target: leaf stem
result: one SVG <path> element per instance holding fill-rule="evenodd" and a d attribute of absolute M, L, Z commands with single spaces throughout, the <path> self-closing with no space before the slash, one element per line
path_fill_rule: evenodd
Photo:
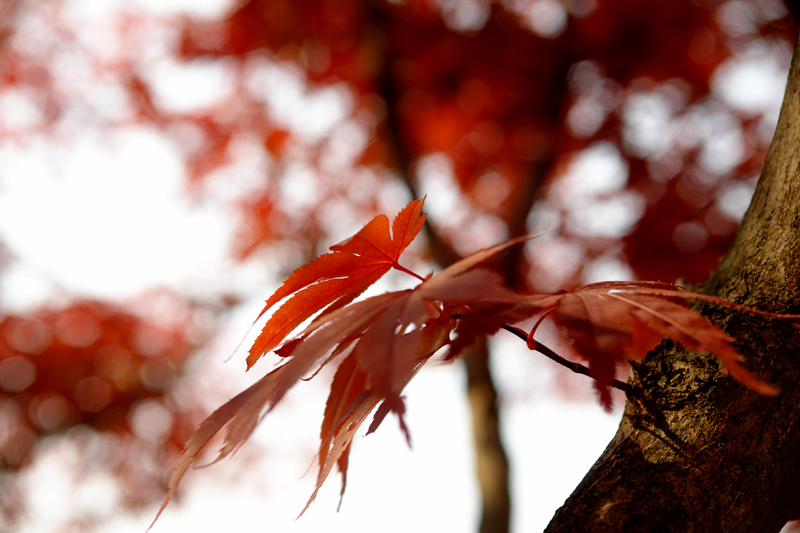
<path fill-rule="evenodd" d="M 421 281 L 425 282 L 425 278 L 406 268 L 399 264 L 400 263 L 395 262 L 392 266 L 396 269 L 400 271 L 408 274 L 416 278 Z"/>
<path fill-rule="evenodd" d="M 593 379 L 597 379 L 589 368 L 576 362 L 570 361 L 562 357 L 545 345 L 540 342 L 529 339 L 527 334 L 518 328 L 504 324 L 503 328 L 516 336 L 526 342 L 531 349 L 541 353 L 550 359 L 576 373 L 584 375 Z M 626 393 L 626 395 L 630 395 L 633 389 L 631 385 L 616 379 L 612 379 L 610 385 Z"/>

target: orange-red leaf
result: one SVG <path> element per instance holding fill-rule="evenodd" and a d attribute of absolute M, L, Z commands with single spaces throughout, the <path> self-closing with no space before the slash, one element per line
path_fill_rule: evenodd
<path fill-rule="evenodd" d="M 345 241 L 331 247 L 331 252 L 323 255 L 295 271 L 273 295 L 267 300 L 259 318 L 281 300 L 290 297 L 270 318 L 251 348 L 247 360 L 248 369 L 263 355 L 274 348 L 303 322 L 323 309 L 327 312 L 343 307 L 361 294 L 394 266 L 398 266 L 399 257 L 420 231 L 425 221 L 425 214 L 421 212 L 425 198 L 408 204 L 396 217 L 390 234 L 388 217 L 381 215 L 374 218 L 356 234 Z"/>
<path fill-rule="evenodd" d="M 609 386 L 615 375 L 617 365 L 625 359 L 641 359 L 665 337 L 669 337 L 692 350 L 713 353 L 736 380 L 763 394 L 773 395 L 777 393 L 775 388 L 757 379 L 741 365 L 742 358 L 731 344 L 733 339 L 699 313 L 688 307 L 688 300 L 698 299 L 740 310 L 778 317 L 792 316 L 767 313 L 709 296 L 683 291 L 677 286 L 652 282 L 604 282 L 579 288 L 572 292 L 547 296 L 537 295 L 531 297 L 531 304 L 543 305 L 572 341 L 579 355 L 587 360 L 597 383 L 601 403 L 606 407 L 610 406 Z"/>
<path fill-rule="evenodd" d="M 277 381 L 276 377 L 284 367 L 280 367 L 264 377 L 244 391 L 240 393 L 220 407 L 205 419 L 187 442 L 177 460 L 175 468 L 169 484 L 168 491 L 150 527 L 154 524 L 169 502 L 182 478 L 212 438 L 220 432 L 227 424 L 231 423 L 226 437 L 224 446 L 215 462 L 226 456 L 247 438 L 255 425 L 257 417 L 265 403 L 269 400 L 270 396 L 263 394 L 265 388 L 271 388 Z M 242 428 L 232 433 L 234 419 L 238 420 Z"/>
<path fill-rule="evenodd" d="M 231 453 L 248 438 L 260 417 L 274 407 L 291 387 L 321 364 L 333 359 L 342 359 L 333 380 L 322 423 L 317 483 L 309 505 L 335 465 L 339 466 L 345 481 L 350 445 L 357 430 L 375 408 L 380 406 L 369 429 L 373 431 L 390 411 L 397 414 L 404 429 L 402 391 L 427 360 L 439 349 L 449 344 L 457 351 L 478 335 L 495 331 L 503 320 L 520 320 L 532 315 L 540 308 L 504 287 L 498 274 L 474 267 L 512 243 L 507 243 L 481 252 L 424 281 L 414 289 L 387 293 L 356 302 L 350 302 L 360 290 L 334 292 L 326 285 L 338 282 L 337 278 L 328 279 L 320 269 L 325 265 L 349 276 L 354 265 L 364 258 L 387 270 L 422 226 L 421 202 L 412 203 L 395 220 L 392 239 L 387 241 L 388 227 L 377 218 L 348 242 L 333 247 L 334 251 L 323 263 L 319 259 L 298 270 L 266 304 L 272 305 L 287 295 L 293 295 L 270 320 L 251 355 L 282 340 L 314 309 L 323 309 L 314 299 L 328 301 L 328 308 L 279 350 L 286 362 L 214 412 L 192 436 L 178 462 L 163 509 L 181 478 L 213 436 L 227 426 L 218 460 Z M 468 310 L 470 319 L 461 316 L 462 310 Z M 379 251 L 388 253 L 382 260 L 378 258 Z M 451 333 L 456 329 L 456 340 L 451 342 Z M 372 278 L 360 277 L 354 283 Z"/>
<path fill-rule="evenodd" d="M 334 431 L 348 410 L 365 391 L 366 374 L 357 367 L 355 359 L 352 355 L 344 359 L 337 369 L 331 384 L 330 394 L 327 401 L 320 433 L 321 443 L 319 453 L 320 470 L 324 469 L 328 456 L 331 440 L 334 436 Z M 342 476 L 342 483 L 341 493 L 343 497 L 347 482 L 347 471 L 350 445 L 342 449 L 341 454 L 336 460 Z"/>
<path fill-rule="evenodd" d="M 477 338 L 538 314 L 549 314 L 563 327 L 592 370 L 604 405 L 610 405 L 609 387 L 618 362 L 642 357 L 667 335 L 693 350 L 713 352 L 736 379 L 763 394 L 775 394 L 775 389 L 752 376 L 744 367 L 728 336 L 686 305 L 691 298 L 776 317 L 798 317 L 765 313 L 710 297 L 681 291 L 676 286 L 659 283 L 611 282 L 586 286 L 569 293 L 520 296 L 504 286 L 500 274 L 477 267 L 502 249 L 534 236 L 527 236 L 475 253 L 419 284 L 415 289 L 391 292 L 352 303 L 367 286 L 393 267 L 401 268 L 396 261 L 423 225 L 422 201 L 410 203 L 395 219 L 390 233 L 387 217 L 376 217 L 352 238 L 331 248 L 331 252 L 299 268 L 268 301 L 262 314 L 284 298 L 289 298 L 268 321 L 247 359 L 250 365 L 265 351 L 273 349 L 303 322 L 319 311 L 324 311 L 278 350 L 286 362 L 215 411 L 192 436 L 179 459 L 160 514 L 185 472 L 214 435 L 227 427 L 218 460 L 233 452 L 249 437 L 261 416 L 274 407 L 294 384 L 332 360 L 340 360 L 331 388 L 320 431 L 319 468 L 316 485 L 306 509 L 336 464 L 342 473 L 344 491 L 351 442 L 360 425 L 378 408 L 368 432 L 374 431 L 390 411 L 396 413 L 405 432 L 402 391 L 420 368 L 439 349 L 448 345 L 452 358 Z"/>

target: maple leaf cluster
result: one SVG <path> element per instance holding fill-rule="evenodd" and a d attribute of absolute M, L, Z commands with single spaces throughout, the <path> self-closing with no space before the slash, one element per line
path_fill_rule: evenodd
<path fill-rule="evenodd" d="M 617 365 L 628 359 L 641 359 L 667 336 L 693 350 L 713 353 L 732 377 L 761 394 L 776 395 L 778 390 L 760 381 L 741 365 L 742 358 L 730 343 L 733 339 L 687 305 L 692 298 L 757 312 L 710 296 L 682 291 L 675 285 L 650 282 L 608 282 L 589 285 L 568 293 L 548 294 L 519 294 L 504 286 L 502 276 L 482 265 L 500 251 L 534 237 L 526 235 L 478 252 L 425 279 L 398 264 L 400 256 L 424 225 L 423 200 L 409 202 L 390 225 L 387 216 L 379 215 L 357 233 L 298 270 L 267 300 L 259 318 L 281 301 L 285 301 L 269 318 L 246 357 L 248 369 L 271 350 L 284 359 L 283 363 L 211 414 L 189 439 L 179 459 L 166 497 L 157 516 L 162 512 L 184 474 L 213 437 L 225 428 L 223 445 L 215 462 L 233 452 L 249 438 L 260 418 L 271 410 L 297 382 L 335 360 L 339 363 L 332 381 L 320 431 L 319 466 L 315 489 L 306 505 L 306 509 L 336 464 L 342 474 L 344 492 L 351 440 L 373 410 L 375 414 L 366 433 L 373 433 L 391 411 L 396 414 L 408 439 L 402 390 L 436 351 L 447 348 L 445 359 L 454 359 L 477 338 L 506 328 L 523 336 L 532 350 L 550 351 L 532 338 L 542 319 L 550 316 L 571 340 L 578 354 L 589 363 L 587 374 L 594 378 L 602 404 L 609 408 Z M 415 288 L 391 292 L 355 301 L 366 289 L 393 268 L 413 275 L 421 281 Z M 527 335 L 510 325 L 539 315 L 540 319 Z M 318 313 L 305 328 L 288 340 L 289 335 Z"/>

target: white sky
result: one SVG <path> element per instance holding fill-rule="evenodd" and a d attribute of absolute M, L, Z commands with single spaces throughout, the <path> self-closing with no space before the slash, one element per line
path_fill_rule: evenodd
<path fill-rule="evenodd" d="M 199 280 L 219 271 L 235 222 L 215 205 L 191 205 L 181 182 L 183 171 L 178 153 L 163 136 L 141 128 L 117 133 L 111 143 L 90 133 L 58 147 L 35 144 L 31 147 L 7 146 L 0 148 L 0 235 L 5 243 L 22 261 L 21 267 L 39 272 L 43 278 L 89 296 L 126 297 L 158 285 L 179 285 L 193 278 Z M 4 304 L 13 305 L 27 298 L 25 294 L 18 294 L 17 277 L 4 280 Z"/>

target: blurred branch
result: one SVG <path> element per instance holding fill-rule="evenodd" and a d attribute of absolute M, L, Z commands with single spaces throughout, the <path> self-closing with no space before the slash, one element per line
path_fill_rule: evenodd
<path fill-rule="evenodd" d="M 461 357 L 467 370 L 467 395 L 471 410 L 476 457 L 476 466 L 482 501 L 480 533 L 502 533 L 509 530 L 511 503 L 508 482 L 508 459 L 500 436 L 497 397 L 489 366 L 489 355 L 486 339 L 467 350 Z M 413 176 L 411 159 L 401 137 L 401 126 L 398 110 L 399 95 L 391 75 L 392 60 L 386 54 L 380 20 L 389 15 L 373 4 L 372 14 L 375 38 L 379 41 L 383 58 L 378 82 L 379 91 L 386 104 L 386 132 L 394 153 L 396 165 L 402 179 L 414 198 L 420 197 Z M 435 261 L 443 268 L 461 258 L 452 245 L 442 236 L 431 223 L 427 222 L 424 230 L 428 239 L 430 253 Z"/>
<path fill-rule="evenodd" d="M 497 391 L 494 384 L 489 364 L 490 354 L 486 339 L 482 339 L 462 355 L 467 373 L 467 394 L 471 410 L 476 456 L 476 467 L 482 498 L 481 533 L 501 533 L 509 530 L 511 507 L 508 460 L 500 434 Z M 373 2 L 371 12 L 374 38 L 382 59 L 378 82 L 378 89 L 386 104 L 385 133 L 392 148 L 398 172 L 414 199 L 420 197 L 411 156 L 403 140 L 401 119 L 399 113 L 400 94 L 392 76 L 393 58 L 389 56 L 382 27 L 389 14 L 385 5 Z M 554 152 L 553 147 L 532 163 L 528 180 L 522 184 L 522 190 L 515 194 L 513 206 L 505 216 L 509 239 L 528 233 L 527 220 L 537 194 L 550 169 Z M 462 258 L 451 243 L 429 220 L 425 227 L 432 259 L 444 268 Z M 524 287 L 527 269 L 523 247 L 515 247 L 495 266 L 510 286 Z M 554 121 L 558 123 L 559 109 L 554 109 Z"/>
<path fill-rule="evenodd" d="M 3 0 L 0 4 L 0 48 L 2 48 L 5 44 L 14 34 L 18 25 L 18 18 L 21 13 L 22 0 Z"/>

